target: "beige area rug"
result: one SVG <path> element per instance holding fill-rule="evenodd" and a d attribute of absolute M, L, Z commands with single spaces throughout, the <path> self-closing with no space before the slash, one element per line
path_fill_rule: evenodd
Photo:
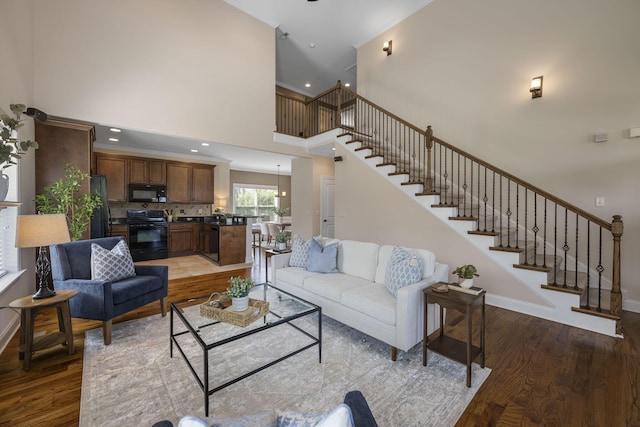
<path fill-rule="evenodd" d="M 234 417 L 280 409 L 319 413 L 328 411 L 341 402 L 348 390 L 360 390 L 366 398 L 380 426 L 453 426 L 489 374 L 490 369 L 473 364 L 471 389 L 466 387 L 466 367 L 430 352 L 427 368 L 422 366 L 422 350 L 419 344 L 407 353 L 399 352 L 397 362 L 390 361 L 390 346 L 324 316 L 322 335 L 322 364 L 318 363 L 317 345 L 213 394 L 210 398 L 210 416 Z M 84 361 L 80 418 L 80 427 L 98 426 L 149 425 L 166 418 L 176 424 L 183 415 L 204 416 L 204 396 L 179 352 L 175 351 L 172 359 L 169 355 L 169 317 L 154 316 L 113 325 L 112 345 L 103 346 L 101 329 L 87 330 L 84 346 Z M 212 350 L 210 367 L 214 385 L 218 385 L 238 374 L 276 357 L 289 345 L 295 345 L 309 339 L 291 327 L 284 325 L 253 335 L 247 339 Z M 195 361 L 196 370 L 202 370 L 202 350 L 194 344 L 186 350 Z M 316 319 L 298 318 L 299 325 L 306 328 L 318 323 Z"/>

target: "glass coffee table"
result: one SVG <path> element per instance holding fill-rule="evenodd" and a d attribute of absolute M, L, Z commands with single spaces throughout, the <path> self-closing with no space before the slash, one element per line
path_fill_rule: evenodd
<path fill-rule="evenodd" d="M 209 415 L 209 396 L 216 392 L 257 373 L 314 346 L 318 346 L 318 362 L 321 363 L 322 339 L 322 323 L 321 308 L 284 291 L 265 283 L 255 286 L 249 295 L 252 299 L 270 302 L 268 314 L 243 327 L 201 316 L 200 305 L 209 301 L 210 294 L 170 303 L 170 356 L 173 357 L 174 346 L 178 349 L 204 394 L 205 417 Z"/>

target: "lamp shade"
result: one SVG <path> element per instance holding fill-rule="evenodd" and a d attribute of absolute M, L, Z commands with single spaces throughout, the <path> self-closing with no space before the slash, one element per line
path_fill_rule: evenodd
<path fill-rule="evenodd" d="M 70 241 L 70 237 L 67 225 L 65 214 L 48 214 L 46 215 L 18 215 L 17 220 L 16 238 L 15 247 L 21 248 L 39 247 L 68 242 Z"/>

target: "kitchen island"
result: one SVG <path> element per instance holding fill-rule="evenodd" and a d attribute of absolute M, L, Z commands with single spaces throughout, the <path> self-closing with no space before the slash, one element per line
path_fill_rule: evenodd
<path fill-rule="evenodd" d="M 245 262 L 246 250 L 246 235 L 247 225 L 242 223 L 235 223 L 228 225 L 222 222 L 205 222 L 203 225 L 203 243 L 200 249 L 201 254 L 220 265 L 236 264 Z"/>

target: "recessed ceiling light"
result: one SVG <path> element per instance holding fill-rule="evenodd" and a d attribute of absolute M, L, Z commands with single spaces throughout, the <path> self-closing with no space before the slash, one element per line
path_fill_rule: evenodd
<path fill-rule="evenodd" d="M 346 87 L 350 87 L 350 83 L 347 82 L 347 84 L 346 82 L 344 86 Z"/>
<path fill-rule="evenodd" d="M 113 128 L 108 129 L 113 132 L 119 132 L 117 133 L 121 132 L 121 129 L 115 128 L 111 127 Z"/>
<path fill-rule="evenodd" d="M 310 83 L 306 83 L 305 86 L 306 87 L 308 88 L 312 86 L 311 85 Z"/>
<path fill-rule="evenodd" d="M 194 153 L 197 153 L 199 151 L 196 149 L 191 149 L 190 151 Z"/>
<path fill-rule="evenodd" d="M 109 141 L 116 142 L 120 141 L 119 140 L 118 138 L 109 138 Z"/>
<path fill-rule="evenodd" d="M 205 147 L 209 146 L 209 143 L 207 143 L 203 142 L 202 144 L 201 142 L 201 146 L 205 146 Z"/>
<path fill-rule="evenodd" d="M 316 44 L 312 42 L 308 44 L 309 48 L 315 48 L 316 46 Z"/>

